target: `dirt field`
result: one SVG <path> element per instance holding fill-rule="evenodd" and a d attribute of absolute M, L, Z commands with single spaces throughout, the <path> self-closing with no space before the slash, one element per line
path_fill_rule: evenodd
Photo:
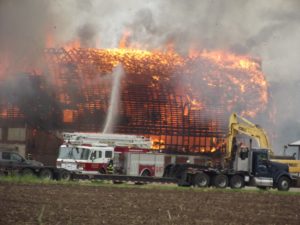
<path fill-rule="evenodd" d="M 113 186 L 54 185 L 38 184 L 14 184 L 0 181 L 0 224 L 107 224 L 111 225 L 118 224 L 130 225 L 135 224 L 185 224 L 189 225 L 200 224 L 300 224 L 300 194 L 282 194 L 266 192 L 240 192 L 211 190 L 197 191 L 193 189 L 181 190 L 167 190 L 155 188 L 124 188 Z"/>

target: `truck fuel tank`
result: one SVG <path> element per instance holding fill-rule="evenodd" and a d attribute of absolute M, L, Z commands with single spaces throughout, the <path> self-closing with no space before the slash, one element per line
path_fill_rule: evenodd
<path fill-rule="evenodd" d="M 255 177 L 253 178 L 254 184 L 252 185 L 256 186 L 260 186 L 269 187 L 273 186 L 273 178 L 265 177 Z"/>

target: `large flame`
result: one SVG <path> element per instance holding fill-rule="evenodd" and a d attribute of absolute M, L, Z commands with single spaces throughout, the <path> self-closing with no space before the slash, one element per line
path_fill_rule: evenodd
<path fill-rule="evenodd" d="M 85 82 L 81 86 L 84 92 L 88 90 L 89 80 L 99 77 L 104 74 L 110 73 L 117 64 L 122 63 L 127 74 L 134 76 L 138 76 L 137 79 L 148 82 L 148 86 L 154 89 L 158 89 L 160 83 L 168 83 L 177 89 L 177 94 L 186 96 L 185 100 L 191 105 L 190 110 L 200 110 L 212 105 L 225 107 L 228 112 L 236 111 L 245 116 L 255 117 L 256 114 L 265 110 L 268 99 L 268 86 L 264 75 L 261 70 L 260 65 L 258 61 L 246 56 L 240 56 L 230 53 L 218 51 L 210 51 L 194 52 L 186 57 L 180 55 L 173 51 L 162 52 L 156 51 L 148 51 L 136 49 L 82 49 L 74 48 L 67 51 L 68 55 L 73 56 L 76 61 L 76 66 L 78 71 L 82 71 L 81 75 Z M 66 95 L 60 97 L 61 102 L 66 103 L 68 98 Z M 52 51 L 48 50 L 47 57 L 53 57 Z M 56 81 L 59 87 L 62 81 L 59 79 Z M 92 67 L 93 71 L 87 70 L 87 67 Z"/>
<path fill-rule="evenodd" d="M 79 47 L 79 42 L 70 43 L 64 48 L 59 49 L 49 48 L 45 50 L 45 57 L 46 67 L 40 75 L 51 76 L 50 80 L 55 87 L 56 98 L 61 104 L 63 118 L 62 122 L 66 124 L 91 122 L 85 115 L 88 111 L 97 123 L 103 123 L 105 119 L 102 113 L 107 113 L 111 82 L 107 77 L 120 62 L 123 66 L 126 74 L 126 81 L 122 81 L 122 108 L 119 114 L 121 121 L 117 132 L 126 132 L 125 127 L 133 127 L 132 133 L 144 134 L 153 137 L 155 148 L 160 149 L 173 144 L 201 152 L 215 151 L 217 146 L 222 142 L 221 137 L 225 130 L 223 118 L 233 111 L 237 112 L 245 116 L 255 117 L 257 114 L 265 111 L 268 103 L 268 86 L 264 75 L 261 70 L 259 61 L 250 57 L 221 51 L 199 51 L 191 50 L 188 55 L 182 55 L 172 50 L 172 46 L 165 51 L 150 51 L 138 49 L 126 48 L 128 33 L 125 32 L 125 36 L 120 42 L 120 49 L 84 49 Z M 0 114 L 1 119 L 8 117 L 9 111 L 2 100 Z M 3 59 L 0 64 L 0 77 L 5 77 L 7 63 Z M 16 115 L 20 115 L 18 106 L 13 106 Z M 49 37 L 48 46 L 54 45 Z M 80 129 L 90 129 L 84 128 L 80 124 Z M 100 128 L 103 124 L 96 126 Z"/>

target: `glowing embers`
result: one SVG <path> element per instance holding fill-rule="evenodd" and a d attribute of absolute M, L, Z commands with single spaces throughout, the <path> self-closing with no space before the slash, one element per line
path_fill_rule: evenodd
<path fill-rule="evenodd" d="M 74 120 L 74 110 L 65 109 L 64 111 L 63 109 L 63 122 L 66 123 L 72 123 Z"/>
<path fill-rule="evenodd" d="M 20 110 L 17 106 L 7 105 L 3 106 L 0 106 L 0 119 L 5 119 L 3 120 L 12 119 L 20 119 L 24 118 L 24 116 Z"/>

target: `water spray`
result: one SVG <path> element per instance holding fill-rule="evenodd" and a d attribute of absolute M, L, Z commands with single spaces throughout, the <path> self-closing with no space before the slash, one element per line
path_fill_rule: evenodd
<path fill-rule="evenodd" d="M 110 97 L 110 101 L 107 115 L 104 128 L 103 131 L 103 133 L 111 133 L 113 132 L 113 128 L 116 121 L 117 111 L 118 113 L 120 102 L 120 86 L 121 80 L 124 74 L 125 74 L 124 71 L 122 64 L 118 64 L 114 69 L 112 73 L 113 79 L 112 89 Z"/>

